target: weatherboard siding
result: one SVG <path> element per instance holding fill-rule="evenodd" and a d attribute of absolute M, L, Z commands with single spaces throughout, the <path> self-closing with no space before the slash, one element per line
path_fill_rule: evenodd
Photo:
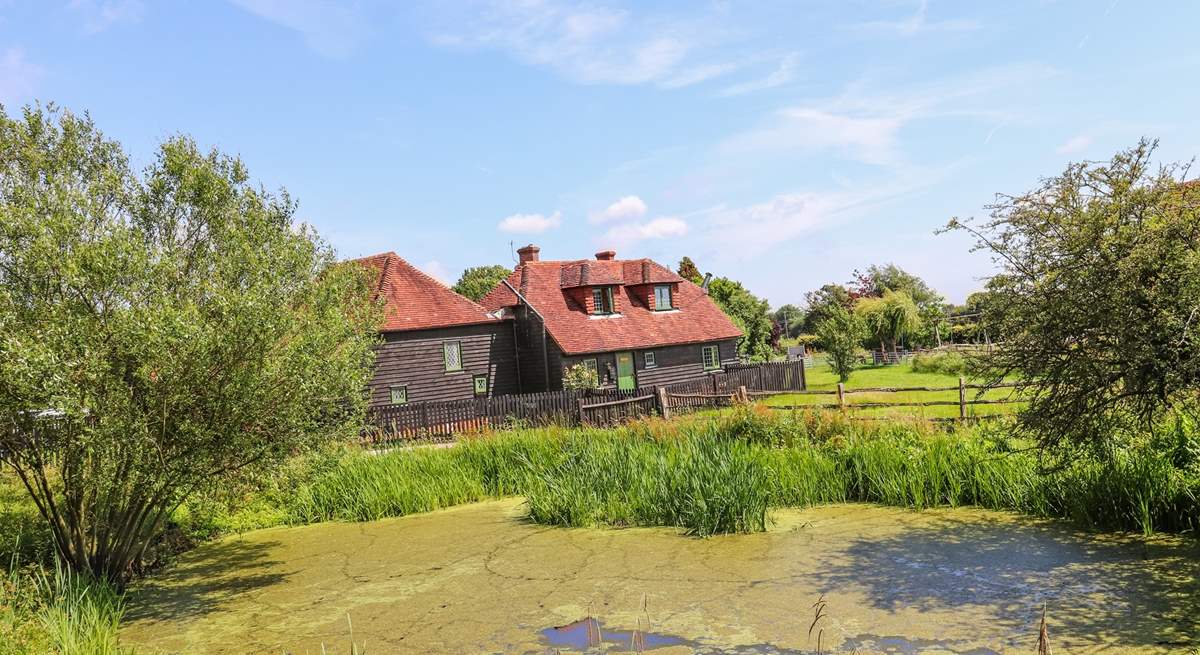
<path fill-rule="evenodd" d="M 408 402 L 475 398 L 473 378 L 477 375 L 488 375 L 489 396 L 519 393 L 512 324 L 506 321 L 478 325 L 384 333 L 383 342 L 376 347 L 375 369 L 370 388 L 370 402 L 372 406 L 390 404 L 390 386 L 407 385 Z M 451 372 L 445 370 L 442 344 L 447 341 L 459 341 L 462 345 L 462 370 Z"/>
<path fill-rule="evenodd" d="M 710 372 L 703 368 L 702 351 L 704 346 L 718 345 L 722 367 L 737 363 L 736 339 L 722 341 L 664 346 L 656 348 L 633 350 L 636 382 L 639 387 L 646 388 L 689 381 L 704 377 Z M 601 385 L 616 386 L 616 361 L 614 352 L 592 354 L 566 356 L 562 357 L 560 371 L 589 359 L 596 359 Z M 656 367 L 650 368 L 645 367 L 645 352 L 655 352 Z"/>

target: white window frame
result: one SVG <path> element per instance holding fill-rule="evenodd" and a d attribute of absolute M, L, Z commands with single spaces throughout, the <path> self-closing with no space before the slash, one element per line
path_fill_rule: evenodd
<path fill-rule="evenodd" d="M 673 294 L 671 289 L 671 285 L 657 285 L 654 287 L 655 301 L 655 311 L 664 311 L 674 309 L 673 302 Z M 667 301 L 665 305 L 661 304 L 659 299 L 660 291 L 665 292 L 666 299 Z"/>
<path fill-rule="evenodd" d="M 446 373 L 459 372 L 464 369 L 462 347 L 462 342 L 457 340 L 448 340 L 443 342 L 443 351 L 444 369 Z M 449 354 L 452 345 L 457 353 L 457 366 L 452 369 Z"/>
<path fill-rule="evenodd" d="M 648 351 L 644 353 L 644 367 L 647 369 L 657 368 L 655 353 L 652 351 Z"/>

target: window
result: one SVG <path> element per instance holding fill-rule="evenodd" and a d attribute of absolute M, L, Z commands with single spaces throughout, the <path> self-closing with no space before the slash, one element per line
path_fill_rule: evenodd
<path fill-rule="evenodd" d="M 598 365 L 597 364 L 597 359 L 586 359 L 581 362 L 582 365 L 593 372 L 597 372 Z"/>
<path fill-rule="evenodd" d="M 393 386 L 389 387 L 391 404 L 407 404 L 407 388 L 404 384 L 397 386 Z"/>
<path fill-rule="evenodd" d="M 477 375 L 473 377 L 474 393 L 477 396 L 486 396 L 488 392 L 488 377 L 485 375 Z"/>
<path fill-rule="evenodd" d="M 704 370 L 710 370 L 719 369 L 721 365 L 718 346 L 713 345 L 711 346 L 704 346 L 702 350 L 702 359 Z"/>
<path fill-rule="evenodd" d="M 613 291 L 611 287 L 592 288 L 593 310 L 592 314 L 610 314 L 614 312 Z"/>
<path fill-rule="evenodd" d="M 446 372 L 461 371 L 463 367 L 462 363 L 461 348 L 461 341 L 445 341 L 443 345 L 444 363 Z"/>
<path fill-rule="evenodd" d="M 644 362 L 647 369 L 656 367 L 655 354 L 654 352 L 645 352 L 644 355 Z"/>
<path fill-rule="evenodd" d="M 673 308 L 672 301 L 671 285 L 658 285 L 654 287 L 655 297 L 655 309 L 658 311 L 668 310 Z"/>

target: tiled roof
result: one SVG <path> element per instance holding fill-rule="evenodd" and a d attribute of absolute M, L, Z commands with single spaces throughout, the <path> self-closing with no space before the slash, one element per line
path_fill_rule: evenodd
<path fill-rule="evenodd" d="M 645 348 L 728 339 L 742 336 L 741 332 L 699 286 L 676 275 L 668 269 L 648 259 L 624 260 L 533 261 L 519 264 L 507 279 L 545 319 L 548 332 L 565 354 L 576 354 Z M 584 312 L 565 289 L 588 284 L 579 282 L 585 271 L 590 284 L 622 284 L 619 301 L 620 316 L 592 316 Z M 674 311 L 652 311 L 637 297 L 636 284 L 678 283 L 673 297 Z M 516 296 L 501 283 L 479 302 L 486 308 L 494 310 L 519 304 Z"/>
<path fill-rule="evenodd" d="M 381 331 L 407 331 L 494 322 L 498 320 L 490 315 L 484 307 L 456 293 L 437 280 L 420 271 L 393 252 L 387 252 L 351 261 L 371 268 L 378 275 L 373 281 L 373 299 L 382 299 L 384 304 L 384 321 Z"/>

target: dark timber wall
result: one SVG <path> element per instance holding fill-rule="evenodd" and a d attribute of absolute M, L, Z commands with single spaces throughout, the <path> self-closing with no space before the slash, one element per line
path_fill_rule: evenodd
<path fill-rule="evenodd" d="M 384 342 L 376 348 L 375 372 L 370 387 L 370 404 L 374 406 L 390 404 L 390 386 L 407 385 L 408 403 L 438 400 L 468 399 L 474 397 L 473 376 L 487 374 L 491 396 L 519 393 L 512 322 L 505 321 L 487 324 L 402 332 L 391 332 L 383 334 Z M 462 371 L 446 372 L 443 357 L 443 342 L 452 340 L 461 342 L 463 365 Z"/>
<path fill-rule="evenodd" d="M 523 304 L 515 308 L 516 314 L 516 345 L 520 366 L 521 393 L 534 393 L 561 389 L 561 352 L 549 334 L 545 332 L 545 347 L 543 348 L 543 326 L 540 318 Z"/>
<path fill-rule="evenodd" d="M 738 363 L 736 348 L 736 339 L 722 341 L 668 346 L 633 351 L 637 387 L 647 388 L 692 380 L 706 376 L 702 359 L 702 347 L 718 345 L 722 367 Z M 615 353 L 598 353 L 596 354 L 563 356 L 559 367 L 560 375 L 562 370 L 588 359 L 596 359 L 601 386 L 615 386 L 617 381 Z M 655 366 L 647 369 L 645 358 L 647 352 L 654 352 Z"/>

